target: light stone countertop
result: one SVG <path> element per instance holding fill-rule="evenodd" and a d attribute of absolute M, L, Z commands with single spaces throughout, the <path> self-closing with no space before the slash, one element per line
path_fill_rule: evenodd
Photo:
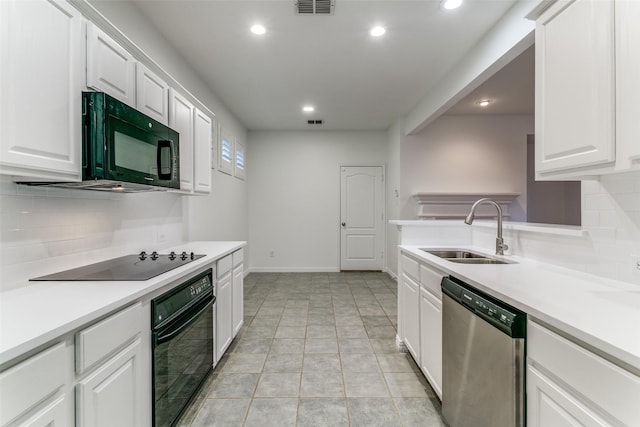
<path fill-rule="evenodd" d="M 477 265 L 453 263 L 422 251 L 421 248 L 446 248 L 442 246 L 415 245 L 401 245 L 400 249 L 425 263 L 459 279 L 525 312 L 530 316 L 585 344 L 600 355 L 617 363 L 635 374 L 640 376 L 640 286 L 625 282 L 604 278 L 511 255 L 501 257 L 470 246 L 460 247 L 482 253 L 488 256 L 517 262 L 517 264 L 489 264 Z"/>
<path fill-rule="evenodd" d="M 188 264 L 145 281 L 70 281 L 26 282 L 22 285 L 0 293 L 0 366 L 26 353 L 79 328 L 107 314 L 138 300 L 142 300 L 152 293 L 170 285 L 179 285 L 182 279 L 213 266 L 215 261 L 245 246 L 246 242 L 235 241 L 229 242 L 206 242 L 189 242 L 161 251 L 167 253 L 173 250 L 179 253 L 184 250 L 207 255 Z"/>

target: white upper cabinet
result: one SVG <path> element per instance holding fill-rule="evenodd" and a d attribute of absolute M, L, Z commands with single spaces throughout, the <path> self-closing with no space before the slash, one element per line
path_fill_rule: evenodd
<path fill-rule="evenodd" d="M 540 173 L 594 165 L 615 161 L 614 142 L 614 19 L 613 2 L 596 0 L 558 1 L 540 17 L 536 24 L 536 171 Z"/>
<path fill-rule="evenodd" d="M 136 70 L 136 109 L 165 125 L 168 125 L 168 110 L 169 88 L 166 82 L 157 76 L 141 63 L 137 63 Z"/>
<path fill-rule="evenodd" d="M 194 115 L 195 109 L 194 105 L 183 96 L 172 88 L 169 91 L 169 127 L 177 131 L 180 136 L 179 146 L 180 168 L 180 189 L 184 191 L 193 191 L 193 160 L 194 152 L 193 148 L 194 140 Z"/>
<path fill-rule="evenodd" d="M 195 113 L 194 136 L 194 192 L 209 194 L 211 190 L 211 175 L 212 131 L 212 122 L 211 118 L 201 111 L 196 108 Z"/>
<path fill-rule="evenodd" d="M 35 1 L 1 0 L 0 8 L 0 173 L 31 178 L 78 182 L 81 178 L 81 154 L 80 149 L 81 123 L 82 59 L 82 16 L 64 0 L 41 0 Z"/>
<path fill-rule="evenodd" d="M 637 77 L 640 72 L 640 31 L 637 24 L 640 17 L 638 0 L 559 0 L 548 9 L 536 20 L 536 179 L 560 179 L 627 171 L 640 167 L 640 109 L 637 103 L 640 87 Z"/>
<path fill-rule="evenodd" d="M 638 102 L 640 95 L 640 1 L 634 0 L 619 0 L 615 2 L 616 28 L 616 101 L 617 105 L 616 112 L 616 131 L 620 152 L 619 161 L 623 163 L 623 167 L 627 165 L 640 167 L 640 106 Z"/>
<path fill-rule="evenodd" d="M 133 56 L 104 32 L 90 22 L 87 22 L 87 87 L 102 91 L 131 106 L 135 107 L 136 62 Z"/>

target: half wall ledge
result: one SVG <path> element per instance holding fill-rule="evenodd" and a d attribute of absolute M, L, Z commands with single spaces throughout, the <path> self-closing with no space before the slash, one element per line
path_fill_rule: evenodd
<path fill-rule="evenodd" d="M 415 198 L 418 204 L 418 210 L 417 217 L 420 219 L 464 219 L 470 211 L 471 207 L 477 200 L 485 197 L 493 200 L 501 206 L 505 218 L 510 218 L 510 205 L 520 194 L 516 193 L 423 193 L 415 193 L 411 196 Z M 493 206 L 481 205 L 477 207 L 476 218 L 496 218 L 496 210 Z"/>

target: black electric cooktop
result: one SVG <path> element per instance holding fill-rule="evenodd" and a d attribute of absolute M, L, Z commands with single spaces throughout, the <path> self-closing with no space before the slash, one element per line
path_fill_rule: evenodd
<path fill-rule="evenodd" d="M 169 271 L 175 268 L 180 267 L 205 256 L 183 252 L 179 254 L 173 253 L 161 255 L 154 252 L 150 254 L 143 252 L 137 255 L 129 255 L 93 264 L 31 279 L 29 281 L 144 281 Z"/>

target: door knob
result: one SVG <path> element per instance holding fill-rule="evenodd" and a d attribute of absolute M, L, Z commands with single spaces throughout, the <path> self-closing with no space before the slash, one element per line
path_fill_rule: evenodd
<path fill-rule="evenodd" d="M 344 222 L 341 223 L 342 227 L 346 227 L 346 223 Z"/>

